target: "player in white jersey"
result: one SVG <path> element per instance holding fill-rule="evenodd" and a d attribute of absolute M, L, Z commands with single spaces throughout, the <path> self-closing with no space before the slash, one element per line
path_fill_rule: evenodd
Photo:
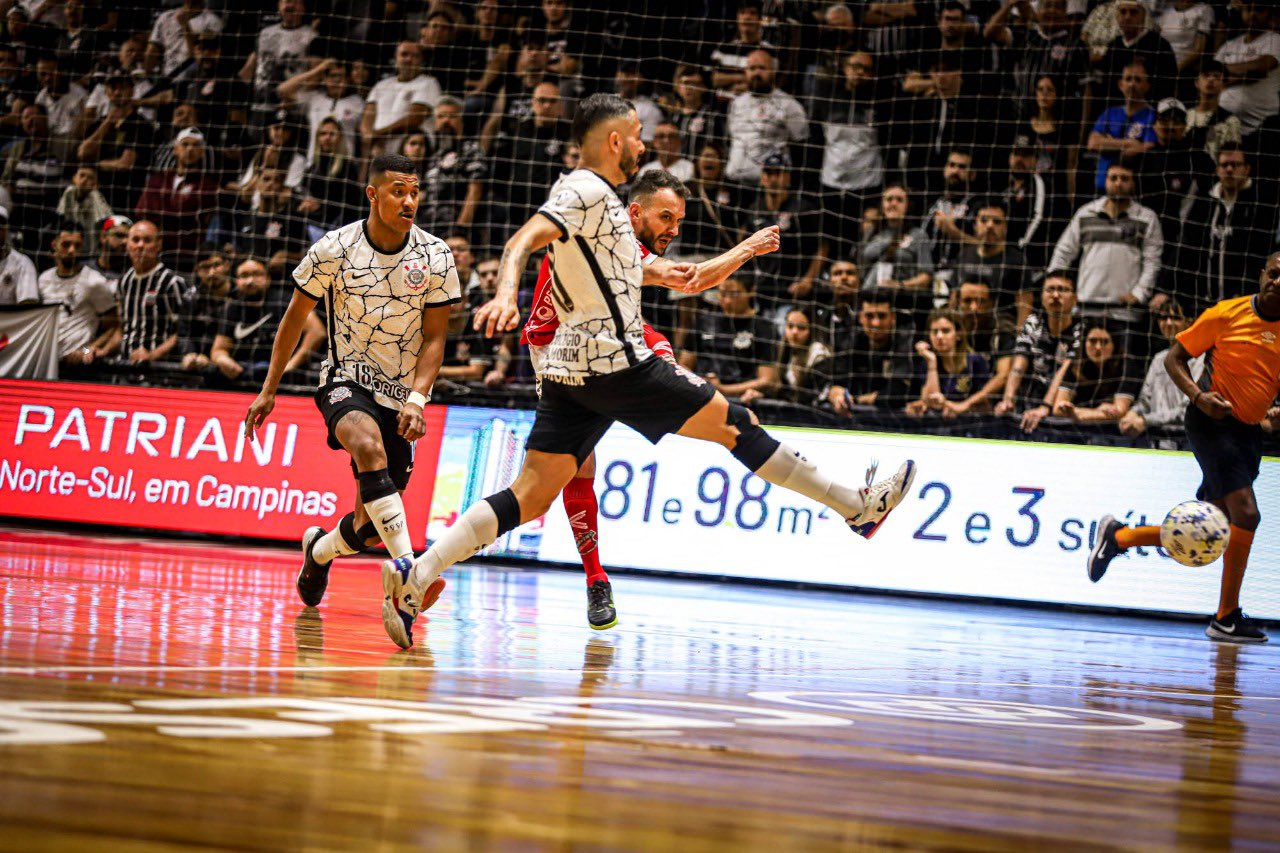
<path fill-rule="evenodd" d="M 328 326 L 328 350 L 315 399 L 328 427 L 330 447 L 348 451 L 359 487 L 356 506 L 331 532 L 314 526 L 302 536 L 303 565 L 296 582 L 303 603 L 316 607 L 324 595 L 333 558 L 353 554 L 381 541 L 393 557 L 413 556 L 401 497 L 413 468 L 413 443 L 424 434 L 423 410 L 442 362 L 450 305 L 461 300 L 461 288 L 452 254 L 446 243 L 413 225 L 420 197 L 415 164 L 401 155 L 386 155 L 373 159 L 366 194 L 371 204 L 368 218 L 332 231 L 312 246 L 294 272 L 295 292 L 278 329 L 263 389 L 246 414 L 245 429 L 250 438 L 272 411 L 277 386 L 308 314 L 324 299 Z M 444 584 L 435 584 L 429 595 L 437 597 Z"/>
<path fill-rule="evenodd" d="M 511 487 L 476 503 L 419 559 L 393 559 L 383 563 L 383 622 L 390 638 L 403 648 L 412 645 L 412 624 L 422 609 L 431 605 L 433 586 L 445 569 L 493 542 L 499 535 L 544 514 L 614 420 L 623 422 L 655 443 L 669 432 L 718 443 L 765 481 L 801 493 L 835 510 L 859 536 L 870 537 L 909 490 L 916 468 L 906 460 L 893 477 L 859 489 L 835 483 L 801 455 L 768 435 L 748 409 L 729 401 L 698 376 L 680 372 L 645 346 L 640 315 L 640 287 L 645 276 L 631 219 L 613 188 L 636 175 L 638 158 L 644 151 L 640 122 L 632 105 L 616 95 L 595 94 L 578 103 L 571 134 L 581 149 L 581 167 L 555 183 L 547 203 L 506 243 L 496 297 L 478 310 L 474 322 L 488 334 L 514 329 L 519 319 L 516 297 L 517 283 L 533 251 L 552 245 L 554 277 L 553 296 L 561 323 L 547 351 L 542 375 L 542 391 L 521 470 Z M 681 266 L 658 260 L 646 267 L 670 267 L 674 278 Z"/>

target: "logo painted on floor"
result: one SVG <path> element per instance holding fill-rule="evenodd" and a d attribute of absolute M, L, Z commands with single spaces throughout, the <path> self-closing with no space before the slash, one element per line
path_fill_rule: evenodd
<path fill-rule="evenodd" d="M 789 707 L 627 697 L 572 696 L 511 698 L 451 697 L 433 703 L 357 697 L 311 698 L 281 696 L 136 700 L 131 703 L 11 701 L 0 702 L 0 746 L 92 743 L 107 739 L 102 727 L 122 726 L 146 728 L 171 737 L 232 739 L 325 737 L 333 734 L 333 724 L 358 723 L 375 732 L 417 736 L 549 731 L 555 728 L 593 729 L 619 737 L 672 736 L 703 729 L 775 730 L 781 728 L 836 728 L 854 725 L 854 718 L 884 716 L 967 724 L 1142 732 L 1180 730 L 1180 722 L 1109 711 L 951 697 L 928 697 L 860 692 L 784 692 L 752 692 L 750 698 Z M 213 715 L 230 711 L 273 713 L 275 718 Z"/>

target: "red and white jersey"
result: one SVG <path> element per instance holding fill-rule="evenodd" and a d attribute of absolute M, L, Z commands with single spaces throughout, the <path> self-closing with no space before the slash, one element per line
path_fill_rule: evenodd
<path fill-rule="evenodd" d="M 551 252 L 544 256 L 539 272 L 530 313 L 522 331 L 520 342 L 527 345 L 546 346 L 551 343 L 560 324 L 551 293 Z M 658 356 L 674 362 L 674 353 L 670 342 L 646 322 L 643 326 L 646 345 Z M 648 264 L 654 256 L 644 245 L 637 240 L 642 264 Z"/>

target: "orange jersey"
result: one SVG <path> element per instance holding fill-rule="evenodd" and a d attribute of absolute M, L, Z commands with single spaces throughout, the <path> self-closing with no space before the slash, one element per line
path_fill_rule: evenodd
<path fill-rule="evenodd" d="M 1260 423 L 1280 390 L 1280 321 L 1266 321 L 1256 313 L 1252 295 L 1223 301 L 1206 310 L 1192 326 L 1178 335 L 1177 339 L 1193 357 L 1210 351 L 1206 364 L 1211 380 L 1210 390 L 1216 391 L 1232 404 L 1234 417 L 1247 425 Z"/>

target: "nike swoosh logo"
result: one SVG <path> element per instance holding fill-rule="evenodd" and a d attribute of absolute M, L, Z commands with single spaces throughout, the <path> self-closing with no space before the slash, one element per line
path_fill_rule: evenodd
<path fill-rule="evenodd" d="M 264 316 L 252 324 L 246 325 L 241 323 L 237 323 L 234 329 L 234 336 L 236 340 L 241 340 L 257 331 L 269 318 L 269 316 Z"/>
<path fill-rule="evenodd" d="M 1230 634 L 1234 634 L 1237 628 L 1234 626 L 1229 627 L 1220 622 L 1217 622 L 1217 626 L 1220 631 Z"/>

